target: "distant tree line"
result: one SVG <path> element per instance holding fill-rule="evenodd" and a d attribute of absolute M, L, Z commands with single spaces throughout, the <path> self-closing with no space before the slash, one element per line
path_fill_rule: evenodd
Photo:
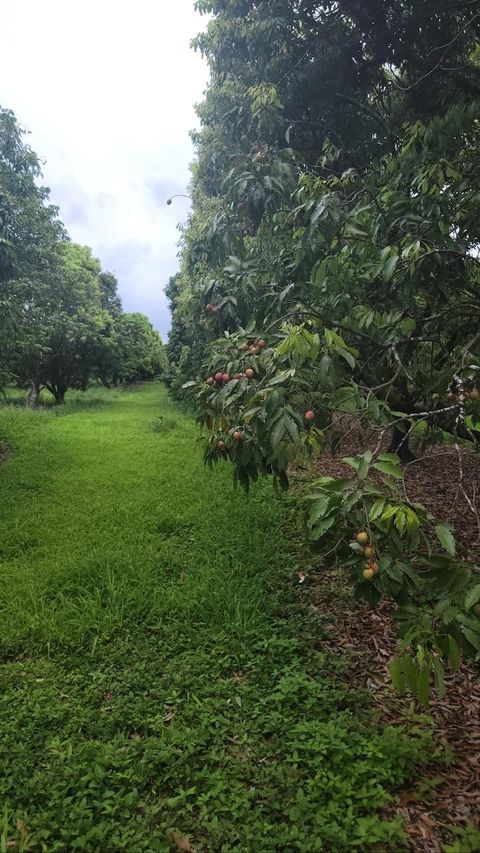
<path fill-rule="evenodd" d="M 25 142 L 25 134 L 12 111 L 0 107 L 0 388 L 11 382 L 28 389 L 27 402 L 35 406 L 42 388 L 48 389 L 58 404 L 63 403 L 68 388 L 86 389 L 90 380 L 96 379 L 108 385 L 149 379 L 166 371 L 167 357 L 161 338 L 146 316 L 140 313 L 124 313 L 117 291 L 117 279 L 111 272 L 104 272 L 89 248 L 72 242 L 58 216 L 58 208 L 49 203 L 49 190 L 40 184 L 41 168 L 38 157 Z"/>

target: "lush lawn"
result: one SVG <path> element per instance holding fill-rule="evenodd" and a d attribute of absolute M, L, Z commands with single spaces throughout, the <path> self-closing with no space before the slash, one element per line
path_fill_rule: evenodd
<path fill-rule="evenodd" d="M 233 491 L 230 471 L 203 469 L 194 422 L 171 404 L 159 385 L 124 391 L 90 392 L 80 403 L 74 394 L 63 409 L 33 412 L 10 406 L 0 407 L 0 445 L 6 441 L 13 451 L 0 469 L 0 585 L 1 653 L 0 746 L 1 850 L 169 851 L 172 830 L 189 837 L 197 853 L 276 853 L 380 849 L 398 851 L 403 837 L 398 824 L 383 820 L 380 813 L 398 784 L 411 777 L 426 751 L 419 737 L 376 726 L 365 699 L 342 682 L 342 661 L 332 661 L 308 641 L 322 632 L 317 616 L 304 605 L 295 578 L 299 555 L 285 533 L 284 511 L 265 483 L 248 496 Z"/>

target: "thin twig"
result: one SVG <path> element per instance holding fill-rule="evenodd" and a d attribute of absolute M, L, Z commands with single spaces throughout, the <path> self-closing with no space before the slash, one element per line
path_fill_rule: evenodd
<path fill-rule="evenodd" d="M 407 87 L 398 84 L 393 78 L 392 81 L 395 87 L 400 90 L 406 92 L 417 86 L 422 81 L 431 75 L 436 70 L 440 67 L 450 48 L 465 30 L 480 16 L 480 12 L 478 12 L 473 15 L 471 19 L 464 24 L 464 25 L 445 47 L 445 49 L 436 65 Z"/>
<path fill-rule="evenodd" d="M 411 375 L 407 370 L 402 361 L 401 360 L 395 345 L 392 345 L 391 349 L 392 349 L 393 354 L 399 366 L 403 371 L 406 374 L 407 378 L 415 384 L 415 381 Z"/>

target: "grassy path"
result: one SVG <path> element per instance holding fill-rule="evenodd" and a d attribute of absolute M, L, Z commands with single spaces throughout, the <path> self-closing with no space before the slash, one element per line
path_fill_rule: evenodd
<path fill-rule="evenodd" d="M 308 641 L 322 631 L 317 618 L 302 606 L 294 580 L 297 555 L 283 533 L 282 512 L 266 483 L 247 496 L 233 491 L 229 470 L 204 470 L 193 421 L 174 407 L 158 385 L 128 391 L 90 392 L 82 403 L 73 399 L 60 411 L 28 412 L 11 407 L 0 408 L 0 440 L 6 436 L 14 451 L 0 470 L 0 688 L 0 850 L 91 851 L 168 851 L 178 849 L 172 831 L 188 837 L 197 853 L 277 853 L 401 848 L 401 827 L 380 817 L 396 786 L 410 777 L 425 754 L 425 745 L 397 729 L 377 729 L 364 699 L 342 682 L 342 661 L 332 661 Z"/>

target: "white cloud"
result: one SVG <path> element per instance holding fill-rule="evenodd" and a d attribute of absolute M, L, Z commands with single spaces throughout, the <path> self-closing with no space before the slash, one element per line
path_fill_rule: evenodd
<path fill-rule="evenodd" d="M 31 131 L 30 145 L 45 161 L 44 178 L 73 240 L 90 245 L 104 267 L 117 273 L 125 309 L 145 312 L 165 336 L 170 323 L 163 288 L 177 268 L 177 223 L 188 215 L 188 199 L 178 199 L 168 208 L 165 203 L 170 194 L 186 192 L 193 151 L 188 132 L 198 124 L 193 105 L 201 99 L 207 80 L 206 64 L 189 46 L 190 40 L 206 23 L 193 9 L 193 0 L 46 0 L 0 0 L 0 105 L 13 109 L 21 123 Z"/>

